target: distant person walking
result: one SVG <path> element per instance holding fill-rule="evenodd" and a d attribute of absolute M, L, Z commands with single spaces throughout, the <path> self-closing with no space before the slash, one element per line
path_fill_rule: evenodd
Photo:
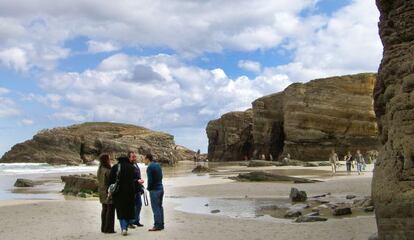
<path fill-rule="evenodd" d="M 357 167 L 358 175 L 360 175 L 362 171 L 362 169 L 365 163 L 365 161 L 362 154 L 361 155 L 360 150 L 357 150 L 355 158 L 356 163 Z"/>
<path fill-rule="evenodd" d="M 110 175 L 110 184 L 116 183 L 118 169 L 120 166 L 119 177 L 119 190 L 112 196 L 114 204 L 116 209 L 117 217 L 119 219 L 121 228 L 121 234 L 125 236 L 128 231 L 128 225 L 135 221 L 135 184 L 134 179 L 135 171 L 134 167 L 131 163 L 127 156 L 122 156 L 117 159 L 118 163 L 112 167 Z"/>
<path fill-rule="evenodd" d="M 107 190 L 109 185 L 111 168 L 110 158 L 108 154 L 102 154 L 99 159 L 100 164 L 97 172 L 98 184 L 99 200 L 102 205 L 101 218 L 101 233 L 115 233 L 114 228 L 115 209 L 111 198 L 108 198 Z"/>
<path fill-rule="evenodd" d="M 332 169 L 332 173 L 333 175 L 336 174 L 336 166 L 339 160 L 338 156 L 333 148 L 329 157 L 329 161 L 331 164 Z"/>
<path fill-rule="evenodd" d="M 163 203 L 164 189 L 162 181 L 163 176 L 161 167 L 158 163 L 154 162 L 153 157 L 150 153 L 145 156 L 144 163 L 149 166 L 147 168 L 147 189 L 150 193 L 150 200 L 154 218 L 154 224 L 153 228 L 149 229 L 149 231 L 159 231 L 164 229 L 164 214 Z"/>
<path fill-rule="evenodd" d="M 143 226 L 140 222 L 140 215 L 142 207 L 142 200 L 141 196 L 144 192 L 143 186 L 144 180 L 141 179 L 141 173 L 140 169 L 138 165 L 138 161 L 135 152 L 129 150 L 128 155 L 130 161 L 133 165 L 135 174 L 134 173 L 135 194 L 135 221 L 131 224 L 128 227 L 135 228 L 134 224 L 135 225 L 139 227 L 143 227 Z"/>
<path fill-rule="evenodd" d="M 347 174 L 349 175 L 351 173 L 352 161 L 353 161 L 351 152 L 349 150 L 345 156 L 344 155 L 344 160 L 346 164 Z"/>

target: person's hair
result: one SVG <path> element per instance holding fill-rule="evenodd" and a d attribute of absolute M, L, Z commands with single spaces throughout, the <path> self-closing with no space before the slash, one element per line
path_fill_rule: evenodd
<path fill-rule="evenodd" d="M 108 154 L 102 154 L 99 159 L 100 165 L 106 168 L 111 168 L 111 166 L 110 159 Z"/>
<path fill-rule="evenodd" d="M 133 153 L 136 153 L 134 151 L 130 150 L 129 150 L 127 154 L 128 158 L 130 158 Z"/>
<path fill-rule="evenodd" d="M 146 154 L 145 158 L 146 158 L 151 162 L 153 162 L 153 157 L 151 153 L 147 153 L 149 154 Z"/>

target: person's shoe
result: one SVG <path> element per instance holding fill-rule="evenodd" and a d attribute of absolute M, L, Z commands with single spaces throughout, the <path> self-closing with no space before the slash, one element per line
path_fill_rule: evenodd
<path fill-rule="evenodd" d="M 128 235 L 127 230 L 122 230 L 121 233 L 122 236 L 127 236 Z"/>
<path fill-rule="evenodd" d="M 134 224 L 130 224 L 129 223 L 128 228 L 135 229 L 136 228 Z"/>
<path fill-rule="evenodd" d="M 133 224 L 136 225 L 138 227 L 143 227 L 144 225 L 140 223 L 136 223 L 138 224 Z"/>
<path fill-rule="evenodd" d="M 150 229 L 147 231 L 152 231 L 150 232 L 155 231 L 160 231 L 164 229 L 162 228 L 158 228 L 154 227 Z"/>

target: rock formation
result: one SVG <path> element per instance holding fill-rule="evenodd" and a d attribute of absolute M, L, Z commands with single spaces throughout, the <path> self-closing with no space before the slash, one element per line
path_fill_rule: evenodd
<path fill-rule="evenodd" d="M 316 161 L 327 160 L 331 149 L 335 148 L 341 157 L 348 151 L 354 152 L 359 148 L 365 155 L 371 150 L 377 150 L 379 146 L 377 125 L 373 105 L 372 94 L 376 79 L 375 74 L 366 73 L 346 76 L 314 80 L 305 84 L 295 83 L 286 88 L 283 92 L 265 96 L 256 100 L 252 104 L 252 111 L 228 113 L 221 118 L 210 122 L 207 127 L 207 133 L 209 140 L 209 160 L 216 161 L 243 160 L 245 155 L 256 159 L 279 160 L 289 153 L 291 159 L 307 161 Z"/>
<path fill-rule="evenodd" d="M 227 161 L 242 160 L 246 158 L 250 158 L 252 155 L 253 146 L 252 125 L 252 119 L 253 113 L 250 109 L 244 112 L 232 112 L 225 114 L 219 119 L 210 121 L 207 127 L 207 135 L 209 140 L 208 155 L 208 160 L 219 161 Z"/>
<path fill-rule="evenodd" d="M 365 154 L 367 151 L 378 148 L 379 144 L 377 133 L 377 127 L 373 104 L 372 94 L 376 78 L 374 74 L 359 74 L 355 75 L 314 80 L 305 84 L 297 83 L 290 85 L 284 92 L 283 106 L 284 118 L 284 140 L 283 153 L 290 153 L 292 159 L 309 160 L 327 160 L 331 149 L 335 148 L 339 155 L 343 156 L 348 150 L 354 153 L 358 148 Z"/>
<path fill-rule="evenodd" d="M 378 120 L 381 142 L 383 146 L 380 150 L 379 158 L 375 167 L 372 191 L 376 212 L 379 239 L 399 240 L 408 239 L 413 239 L 414 233 L 414 112 L 414 32 L 414 1 L 396 0 L 377 0 L 377 5 L 380 11 L 380 35 L 384 47 L 383 58 L 379 69 L 378 78 L 374 93 L 375 105 L 375 110 Z"/>
<path fill-rule="evenodd" d="M 178 160 L 178 154 L 182 157 L 183 153 L 176 150 L 173 136 L 165 133 L 153 131 L 145 128 L 127 124 L 107 123 L 85 123 L 74 126 L 44 130 L 35 135 L 32 139 L 16 145 L 1 158 L 0 162 L 45 162 L 51 164 L 63 164 L 76 165 L 90 162 L 98 158 L 101 153 L 112 153 L 116 156 L 120 154 L 126 154 L 128 150 L 133 150 L 142 155 L 151 152 L 158 161 L 172 163 Z"/>

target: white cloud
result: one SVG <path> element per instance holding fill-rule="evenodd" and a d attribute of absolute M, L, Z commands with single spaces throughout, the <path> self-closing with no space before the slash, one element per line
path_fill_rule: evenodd
<path fill-rule="evenodd" d="M 30 126 L 34 124 L 34 121 L 31 119 L 23 119 L 19 122 L 23 125 L 26 126 Z"/>
<path fill-rule="evenodd" d="M 9 89 L 3 88 L 0 87 L 0 95 L 3 95 L 8 93 L 11 91 Z"/>
<path fill-rule="evenodd" d="M 110 52 L 118 50 L 119 48 L 118 46 L 110 42 L 102 42 L 91 40 L 87 42 L 88 46 L 88 52 L 95 53 L 106 52 Z"/>
<path fill-rule="evenodd" d="M 17 71 L 23 71 L 27 70 L 28 66 L 27 58 L 26 53 L 25 51 L 19 48 L 13 47 L 15 48 L 11 48 L 5 49 L 0 51 L 0 63 L 4 65 Z"/>
<path fill-rule="evenodd" d="M 59 73 L 52 76 L 43 78 L 41 84 L 46 92 L 53 96 L 60 96 L 57 100 L 63 107 L 54 113 L 53 118 L 85 121 L 89 120 L 130 122 L 150 127 L 163 128 L 202 126 L 209 120 L 229 111 L 238 110 L 244 110 L 250 107 L 251 101 L 265 94 L 281 90 L 290 83 L 286 77 L 281 75 L 269 76 L 262 75 L 252 80 L 244 76 L 234 79 L 229 79 L 222 69 L 209 70 L 188 65 L 175 56 L 162 54 L 148 57 L 132 57 L 125 55 L 115 55 L 106 59 L 95 69 L 87 70 L 83 72 Z M 115 66 L 110 62 L 118 58 L 122 59 L 123 64 Z M 44 98 L 35 98 L 48 104 L 49 97 L 45 96 Z"/>
<path fill-rule="evenodd" d="M 4 97 L 0 97 L 0 118 L 18 116 L 16 115 L 20 115 L 21 113 L 17 107 L 14 101 L 8 98 Z"/>
<path fill-rule="evenodd" d="M 239 68 L 249 71 L 257 73 L 261 71 L 261 64 L 259 62 L 247 60 L 239 60 L 238 65 Z"/>

